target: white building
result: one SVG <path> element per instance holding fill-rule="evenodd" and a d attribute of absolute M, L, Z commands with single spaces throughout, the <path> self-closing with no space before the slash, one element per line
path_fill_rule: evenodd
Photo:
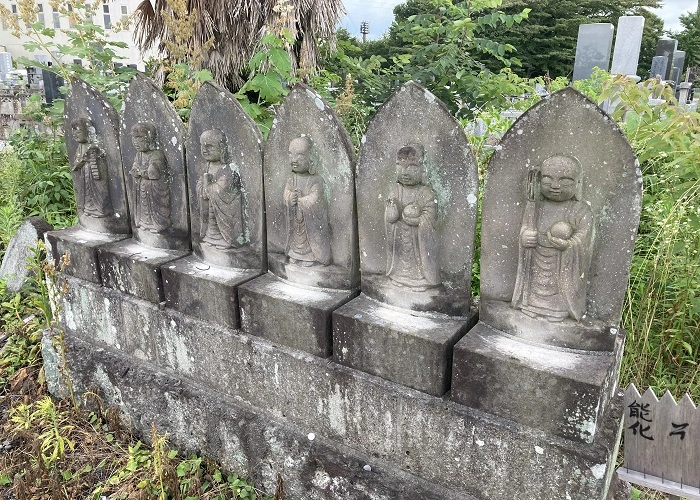
<path fill-rule="evenodd" d="M 133 23 L 129 30 L 113 31 L 115 23 L 126 20 L 140 4 L 141 0 L 103 0 L 93 19 L 94 23 L 105 28 L 105 36 L 114 41 L 125 42 L 129 47 L 125 49 L 114 48 L 116 52 L 125 58 L 121 61 L 124 65 L 135 64 L 140 71 L 145 69 L 144 60 L 156 53 L 150 53 L 143 57 L 137 47 L 133 39 Z M 60 30 L 69 30 L 73 27 L 67 17 L 61 15 L 51 7 L 49 0 L 38 0 L 36 3 L 39 9 L 38 21 L 44 23 L 47 27 L 56 29 L 55 42 L 60 43 L 66 43 L 68 39 L 67 35 Z M 39 49 L 32 53 L 24 49 L 23 44 L 31 40 L 24 38 L 19 39 L 14 37 L 9 27 L 0 22 L 0 50 L 10 53 L 13 59 L 21 56 L 44 61 L 48 60 L 48 56 Z M 14 13 L 18 11 L 17 0 L 0 0 L 0 4 L 4 5 L 10 12 Z"/>

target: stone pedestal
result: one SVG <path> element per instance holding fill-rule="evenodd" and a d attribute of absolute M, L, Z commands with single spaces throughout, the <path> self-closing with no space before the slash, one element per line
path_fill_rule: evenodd
<path fill-rule="evenodd" d="M 65 333 L 65 358 L 76 395 L 88 389 L 99 391 L 106 408 L 118 404 L 124 417 L 140 436 L 150 435 L 152 425 L 170 437 L 174 446 L 187 453 L 196 450 L 221 461 L 227 469 L 248 476 L 263 492 L 272 493 L 281 474 L 288 498 L 363 500 L 374 498 L 441 500 L 477 500 L 515 498 L 526 500 L 561 499 L 584 500 L 605 499 L 614 470 L 621 420 L 621 398 L 614 398 L 599 423 L 593 444 L 567 439 L 422 392 L 242 332 L 224 328 L 96 284 L 67 277 L 68 293 L 64 295 L 59 321 Z"/>
<path fill-rule="evenodd" d="M 306 288 L 291 284 L 268 273 L 240 286 L 238 290 L 241 316 L 241 327 L 243 331 L 284 345 L 322 357 L 329 357 L 332 350 L 331 327 L 331 313 L 357 295 L 356 291 Z"/>
<path fill-rule="evenodd" d="M 542 430 L 550 434 L 588 443 L 593 442 L 601 417 L 605 412 L 615 387 L 624 345 L 625 331 L 617 331 L 614 352 L 573 350 L 529 343 L 504 333 L 480 322 L 454 348 L 454 360 L 452 378 L 452 399 L 456 402 Z"/>
<path fill-rule="evenodd" d="M 435 396 L 442 396 L 450 388 L 453 346 L 466 332 L 472 323 L 468 320 L 440 315 L 418 315 L 385 306 L 364 296 L 360 296 L 333 312 L 333 358 L 335 362 L 369 373 Z"/>
<path fill-rule="evenodd" d="M 149 247 L 139 244 L 133 238 L 98 248 L 98 257 L 103 285 L 127 293 L 154 303 L 160 303 L 164 301 L 165 297 L 161 274 L 161 266 L 185 256 L 188 252 L 161 249 Z"/>
<path fill-rule="evenodd" d="M 238 286 L 260 275 L 262 271 L 225 268 L 216 267 L 205 263 L 193 256 L 188 256 L 165 265 L 161 267 L 166 305 L 171 308 L 209 322 L 229 328 L 238 329 L 240 325 Z"/>
<path fill-rule="evenodd" d="M 70 263 L 64 268 L 64 272 L 78 278 L 100 284 L 102 280 L 98 258 L 98 247 L 118 242 L 127 239 L 131 235 L 98 233 L 86 230 L 78 226 L 47 233 L 46 238 L 51 247 L 55 259 L 59 259 L 64 253 L 68 253 Z"/>

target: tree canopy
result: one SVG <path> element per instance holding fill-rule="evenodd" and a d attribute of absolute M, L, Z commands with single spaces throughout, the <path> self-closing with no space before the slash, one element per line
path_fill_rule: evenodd
<path fill-rule="evenodd" d="M 646 9 L 660 6 L 658 0 L 505 0 L 501 9 L 508 15 L 526 8 L 532 9 L 526 21 L 507 30 L 495 30 L 489 34 L 495 41 L 515 46 L 517 50 L 516 55 L 523 65 L 513 69 L 522 76 L 536 76 L 548 73 L 553 76 L 561 76 L 569 74 L 573 68 L 579 25 L 589 23 L 610 23 L 617 25 L 619 16 L 628 15 L 644 15 L 648 22 L 656 16 Z M 650 42 L 646 39 L 654 36 L 655 31 L 645 30 L 645 41 L 655 47 L 658 37 Z"/>
<path fill-rule="evenodd" d="M 686 52 L 685 64 L 689 67 L 695 67 L 700 66 L 700 11 L 691 13 L 680 16 L 680 21 L 683 27 L 680 33 L 673 33 L 673 37 L 677 39 L 679 49 Z"/>

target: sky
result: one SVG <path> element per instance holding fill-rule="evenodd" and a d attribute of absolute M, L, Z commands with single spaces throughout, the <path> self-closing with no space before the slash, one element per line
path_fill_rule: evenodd
<path fill-rule="evenodd" d="M 369 32 L 368 39 L 379 39 L 393 21 L 393 7 L 401 2 L 401 0 L 343 0 L 347 13 L 340 23 L 352 34 L 361 39 L 360 26 L 362 21 L 369 21 Z M 679 15 L 696 10 L 698 5 L 698 0 L 664 0 L 662 8 L 652 10 L 664 20 L 664 30 L 681 31 L 681 25 L 678 19 Z"/>

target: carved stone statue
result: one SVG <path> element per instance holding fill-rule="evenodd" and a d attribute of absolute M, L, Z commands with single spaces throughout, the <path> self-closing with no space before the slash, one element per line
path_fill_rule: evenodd
<path fill-rule="evenodd" d="M 134 221 L 137 228 L 156 234 L 165 231 L 171 224 L 171 220 L 168 165 L 164 153 L 158 148 L 156 129 L 152 123 L 136 123 L 131 129 L 131 138 L 137 153 L 130 173 L 134 180 L 134 208 L 135 212 Z"/>
<path fill-rule="evenodd" d="M 529 179 L 529 199 L 526 205 L 520 233 L 518 271 L 512 301 L 513 307 L 534 318 L 544 318 L 551 322 L 560 322 L 568 317 L 579 322 L 585 311 L 588 274 L 591 259 L 593 234 L 593 214 L 587 203 L 580 201 L 581 165 L 576 158 L 564 156 L 553 156 L 544 161 L 539 172 L 533 170 Z M 538 194 L 538 183 L 541 199 Z"/>
<path fill-rule="evenodd" d="M 315 265 L 329 265 L 331 261 L 330 234 L 328 212 L 324 191 L 324 181 L 322 177 L 312 171 L 312 154 L 313 142 L 309 137 L 303 136 L 291 140 L 289 148 L 289 154 L 292 172 L 286 183 L 283 196 L 286 209 L 287 232 L 286 253 L 291 264 L 297 264 L 307 267 Z"/>
<path fill-rule="evenodd" d="M 78 144 L 76 150 L 72 167 L 72 171 L 76 173 L 74 177 L 75 182 L 77 206 L 81 215 L 98 218 L 103 218 L 113 214 L 113 209 L 109 191 L 107 173 L 106 152 L 99 146 L 92 121 L 86 117 L 79 117 L 71 121 L 72 134 Z"/>
<path fill-rule="evenodd" d="M 408 145 L 399 149 L 396 158 L 397 182 L 392 188 L 387 199 L 385 211 L 385 219 L 387 259 L 386 274 L 395 285 L 411 287 L 415 291 L 421 291 L 440 284 L 438 261 L 438 246 L 435 231 L 435 224 L 437 217 L 437 200 L 434 190 L 425 184 L 423 178 L 424 148 L 419 145 Z"/>
<path fill-rule="evenodd" d="M 200 198 L 200 234 L 203 243 L 222 249 L 237 248 L 243 244 L 245 236 L 244 232 L 241 181 L 239 173 L 233 170 L 229 164 L 227 140 L 225 134 L 216 128 L 201 133 L 200 140 L 202 157 L 206 160 L 206 168 L 197 184 L 197 192 Z"/>

